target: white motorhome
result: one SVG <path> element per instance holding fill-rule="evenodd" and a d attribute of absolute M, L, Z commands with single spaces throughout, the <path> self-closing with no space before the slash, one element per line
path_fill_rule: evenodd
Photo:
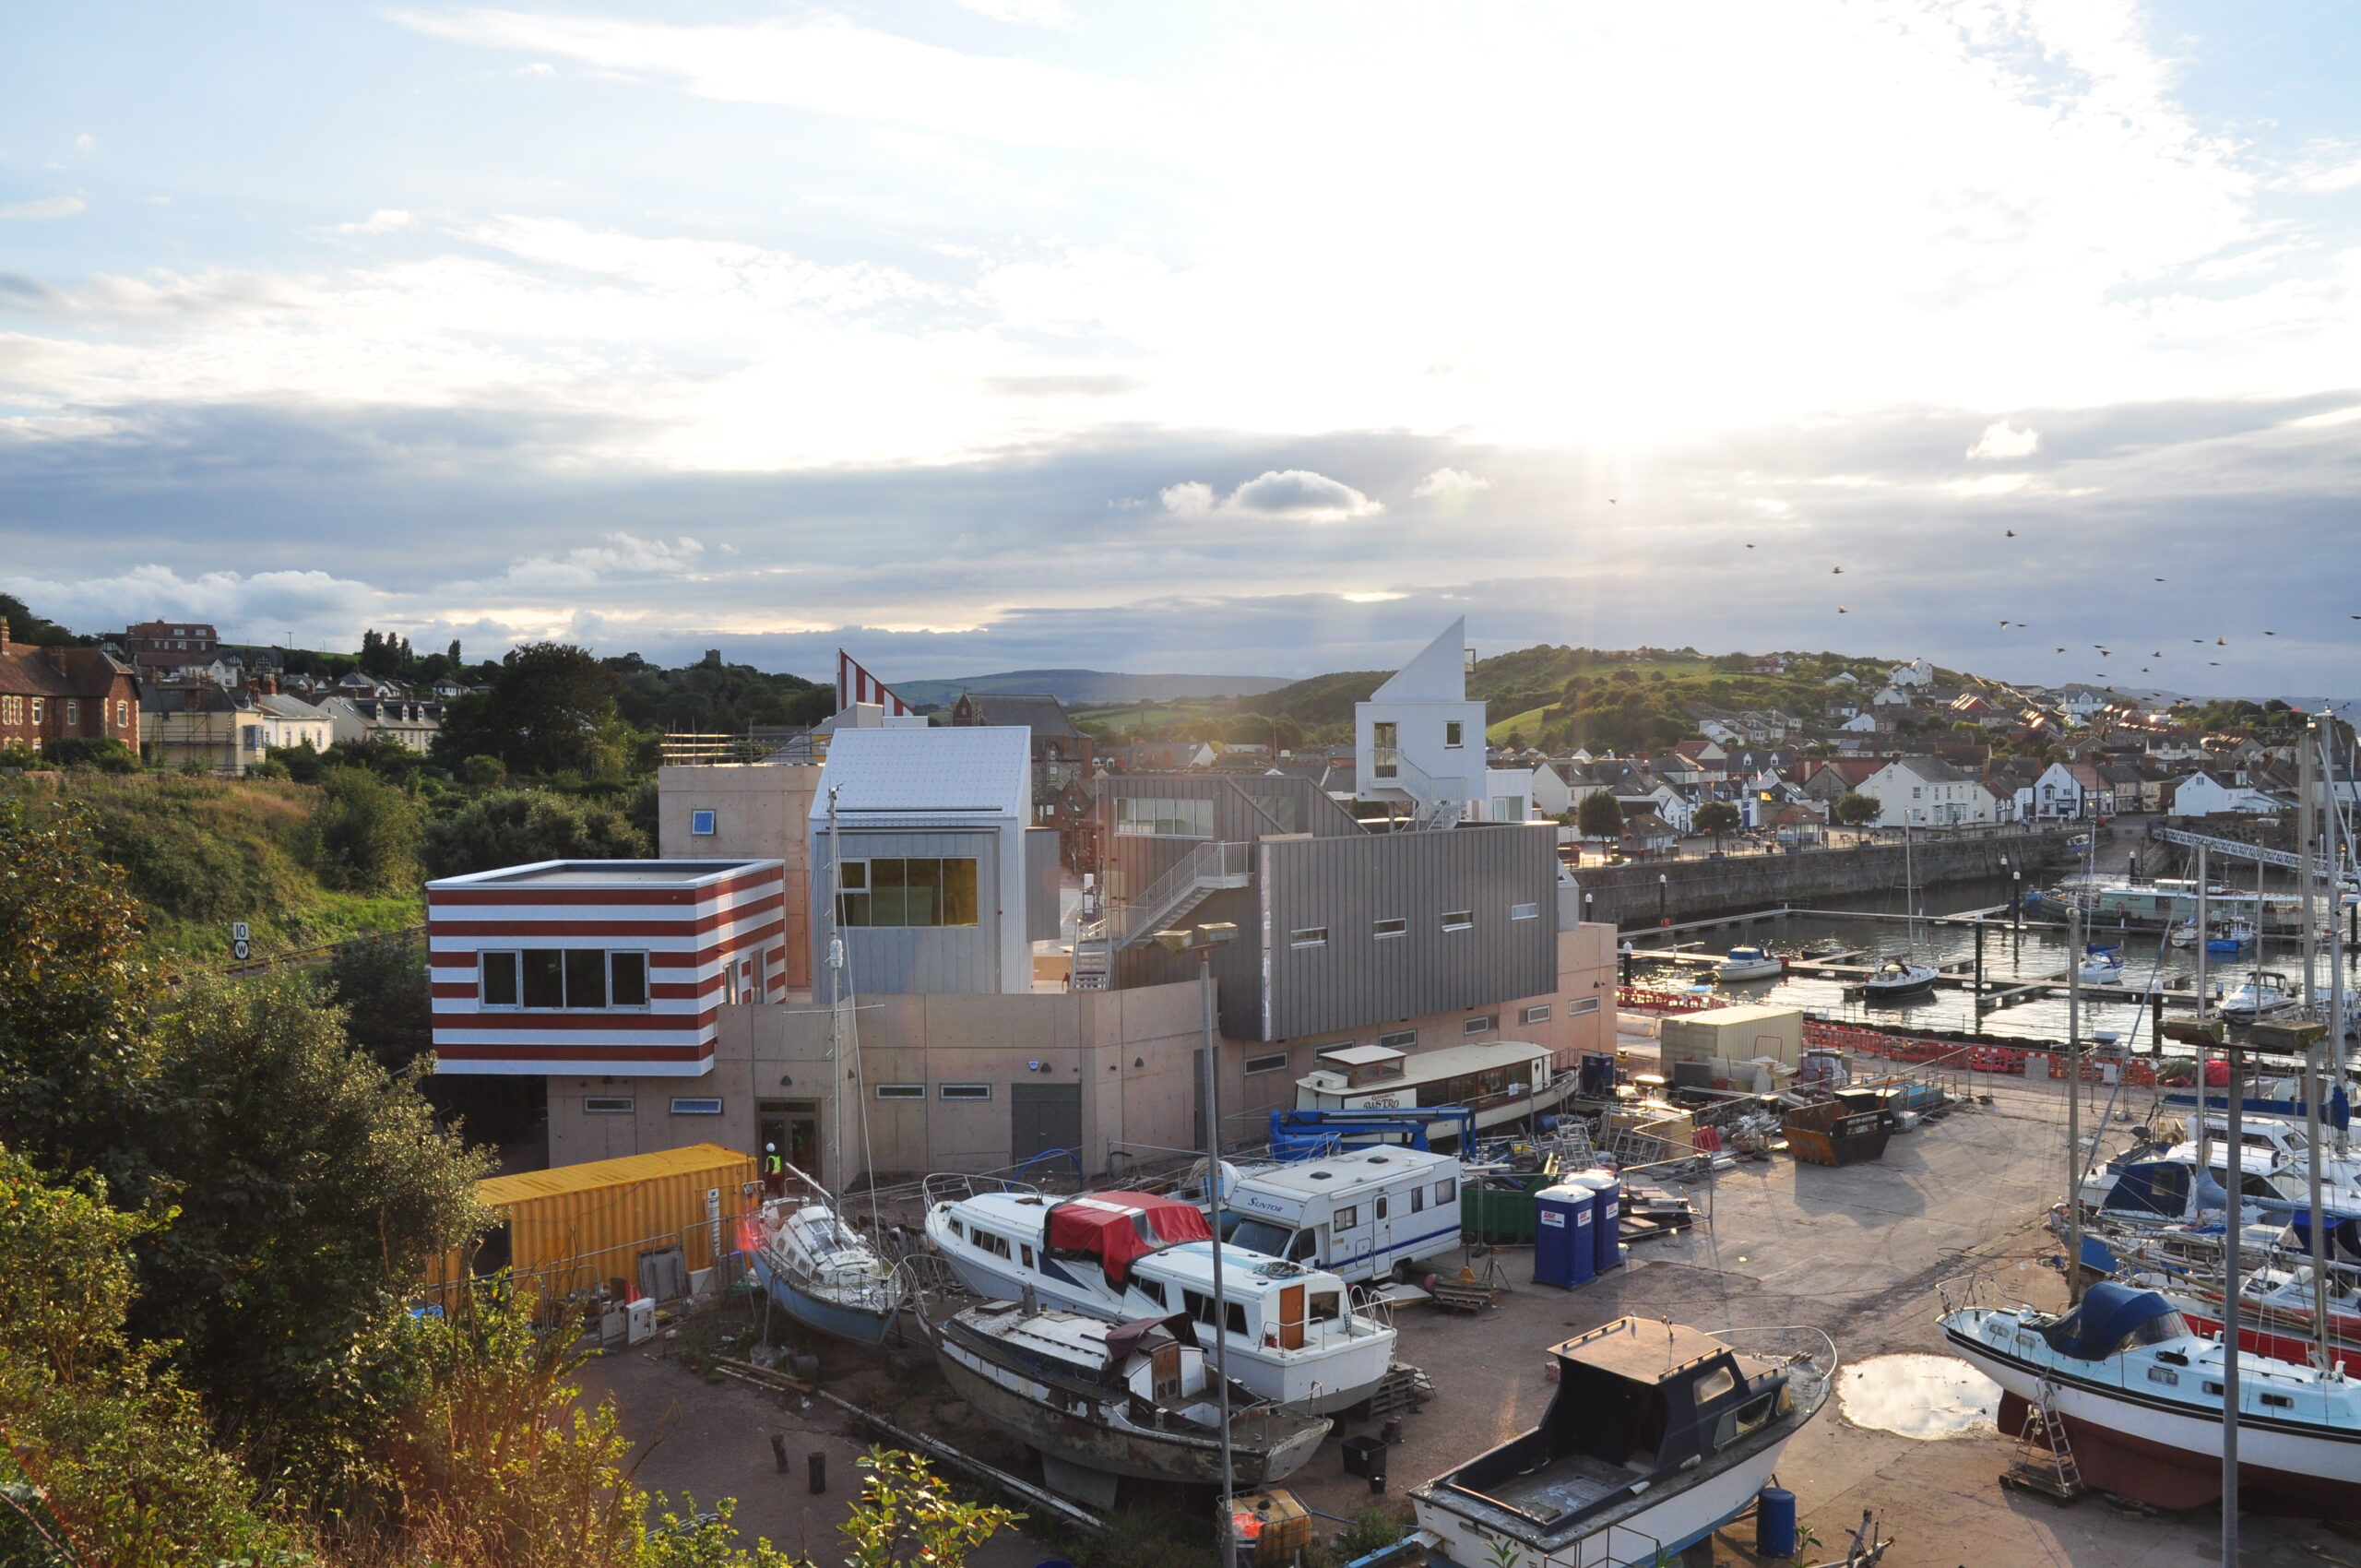
<path fill-rule="evenodd" d="M 1374 1281 L 1460 1247 L 1459 1160 L 1453 1156 L 1397 1146 L 1347 1149 L 1324 1158 L 1252 1170 L 1229 1182 L 1222 1229 L 1225 1241 L 1247 1249 L 1325 1269 L 1349 1282 Z"/>

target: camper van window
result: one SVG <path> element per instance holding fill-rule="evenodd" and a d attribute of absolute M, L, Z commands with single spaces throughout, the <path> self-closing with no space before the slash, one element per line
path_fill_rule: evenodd
<path fill-rule="evenodd" d="M 1389 1200 L 1386 1194 L 1380 1194 L 1374 1197 L 1374 1218 L 1381 1220 L 1387 1218 L 1389 1214 Z"/>
<path fill-rule="evenodd" d="M 1413 1214 L 1424 1211 L 1426 1194 L 1424 1186 L 1418 1186 L 1410 1191 L 1411 1211 Z"/>
<path fill-rule="evenodd" d="M 1314 1229 L 1307 1228 L 1297 1233 L 1286 1255 L 1291 1262 L 1305 1263 L 1316 1261 L 1317 1246 L 1317 1236 Z"/>
<path fill-rule="evenodd" d="M 1455 1199 L 1455 1178 L 1445 1178 L 1435 1182 L 1435 1200 L 1439 1206 L 1447 1206 Z"/>
<path fill-rule="evenodd" d="M 1358 1222 L 1358 1206 L 1344 1206 L 1334 1210 L 1332 1223 L 1335 1229 L 1341 1231 L 1356 1229 Z"/>
<path fill-rule="evenodd" d="M 1336 1291 L 1314 1291 L 1309 1297 L 1309 1320 L 1313 1324 L 1337 1321 L 1341 1316 L 1340 1293 Z"/>
<path fill-rule="evenodd" d="M 1267 1219 L 1231 1212 L 1225 1214 L 1225 1243 L 1253 1252 L 1283 1257 L 1295 1233 L 1290 1228 Z"/>

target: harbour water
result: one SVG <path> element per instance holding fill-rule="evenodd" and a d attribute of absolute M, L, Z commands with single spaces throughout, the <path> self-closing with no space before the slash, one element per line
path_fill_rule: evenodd
<path fill-rule="evenodd" d="M 1848 918 L 1842 912 L 1793 915 L 1678 934 L 1709 953 L 1725 953 L 1734 944 L 1759 944 L 1782 956 L 1827 943 L 1859 951 L 1866 964 L 1901 954 L 1939 967 L 1973 962 L 1977 935 L 1968 923 L 1921 923 L 1915 929 L 1897 918 Z M 1944 985 L 1915 1000 L 1874 1005 L 1846 994 L 1850 980 L 1790 974 L 1771 980 L 1718 984 L 1715 992 L 1731 1001 L 1794 1005 L 1825 1016 L 1887 1026 L 1971 1032 L 1980 1028 L 1969 989 Z M 2062 976 L 2072 956 L 2066 930 L 2033 921 L 2013 927 L 2005 913 L 1988 918 L 1983 940 L 1987 980 L 2035 980 Z M 2119 947 L 2124 963 L 2122 986 L 2144 992 L 2153 985 L 2186 990 L 2194 979 L 2196 955 L 2170 945 L 2161 932 L 2100 930 L 2088 933 L 2091 942 Z M 2069 1006 L 2061 978 L 2058 989 L 2046 995 L 1983 1014 L 1980 1031 L 1990 1037 L 2051 1042 L 2066 1040 Z M 2272 937 L 2237 956 L 2208 957 L 2208 992 L 2217 994 L 2239 984 L 2257 968 L 2284 977 L 2291 992 L 2299 989 L 2302 948 L 2295 937 Z M 2153 1043 L 2152 1013 L 2142 1003 L 2101 1001 L 2084 996 L 2083 1039 L 2112 1029 L 2125 1047 L 2147 1048 Z M 2006 882 L 1972 882 L 1921 891 L 1918 913 L 1937 916 L 1993 908 L 2008 900 L 2013 888 Z M 1648 932 L 1633 932 L 1635 981 L 1672 986 L 1702 983 L 1710 971 L 1647 964 Z M 1864 916 L 1899 916 L 1907 912 L 1899 890 L 1841 902 Z M 2331 973 L 2325 943 L 2320 944 L 2313 979 L 2325 998 Z M 2361 956 L 2347 952 L 2347 993 L 2361 988 Z M 2167 1017 L 2190 1016 L 2183 1004 L 2167 1008 Z"/>

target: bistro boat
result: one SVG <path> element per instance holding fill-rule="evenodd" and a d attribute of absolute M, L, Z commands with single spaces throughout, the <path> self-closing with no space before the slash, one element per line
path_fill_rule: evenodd
<path fill-rule="evenodd" d="M 1210 1226 L 1204 1212 L 1177 1198 L 1114 1190 L 1058 1198 L 1017 1186 L 978 1192 L 974 1178 L 929 1177 L 926 1236 L 966 1285 L 989 1300 L 1016 1301 L 1031 1293 L 1044 1302 L 1111 1322 L 1184 1314 L 1206 1331 L 1215 1324 Z M 1226 1244 L 1222 1248 L 1222 1311 L 1229 1375 L 1262 1399 L 1301 1412 L 1327 1413 L 1367 1400 L 1391 1369 L 1397 1333 L 1391 1326 L 1352 1311 L 1346 1282 L 1335 1273 Z"/>
<path fill-rule="evenodd" d="M 968 1308 L 939 1325 L 937 1357 L 952 1390 L 973 1409 L 1047 1455 L 1103 1475 L 1218 1485 L 1222 1479 L 1216 1373 L 1184 1318 L 1117 1324 L 1067 1311 L 996 1302 Z M 1229 1423 L 1233 1484 L 1251 1489 L 1275 1484 L 1305 1464 L 1333 1424 L 1327 1418 L 1288 1414 L 1233 1388 Z"/>
<path fill-rule="evenodd" d="M 1677 1556 L 1747 1508 L 1768 1482 L 1783 1449 L 1821 1408 L 1834 1371 L 1834 1347 L 1821 1336 L 1826 1364 L 1797 1356 L 1771 1360 L 1740 1352 L 1724 1338 L 1662 1320 L 1625 1317 L 1552 1347 L 1558 1388 L 1540 1424 L 1411 1491 L 1418 1525 L 1436 1540 L 1429 1558 L 1459 1568 L 1487 1568 L 1508 1552 L 1536 1568 L 1648 1568 Z"/>
<path fill-rule="evenodd" d="M 1386 1046 L 1354 1046 L 1322 1051 L 1312 1073 L 1298 1081 L 1297 1110 L 1389 1110 L 1462 1105 L 1473 1112 L 1478 1133 L 1554 1110 L 1578 1087 L 1577 1074 L 1553 1074 L 1553 1051 L 1547 1046 L 1525 1042 L 1493 1041 L 1443 1048 L 1413 1055 Z M 1447 1135 L 1439 1127 L 1432 1135 Z"/>

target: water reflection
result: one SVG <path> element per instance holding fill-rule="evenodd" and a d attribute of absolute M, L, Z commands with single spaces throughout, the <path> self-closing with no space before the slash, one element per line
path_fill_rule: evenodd
<path fill-rule="evenodd" d="M 1997 1431 L 1997 1411 L 2001 1391 L 1997 1384 L 1958 1358 L 1916 1353 L 1880 1356 L 1841 1369 L 1838 1392 L 1843 1414 L 1852 1424 L 1922 1441 L 1989 1434 Z"/>

